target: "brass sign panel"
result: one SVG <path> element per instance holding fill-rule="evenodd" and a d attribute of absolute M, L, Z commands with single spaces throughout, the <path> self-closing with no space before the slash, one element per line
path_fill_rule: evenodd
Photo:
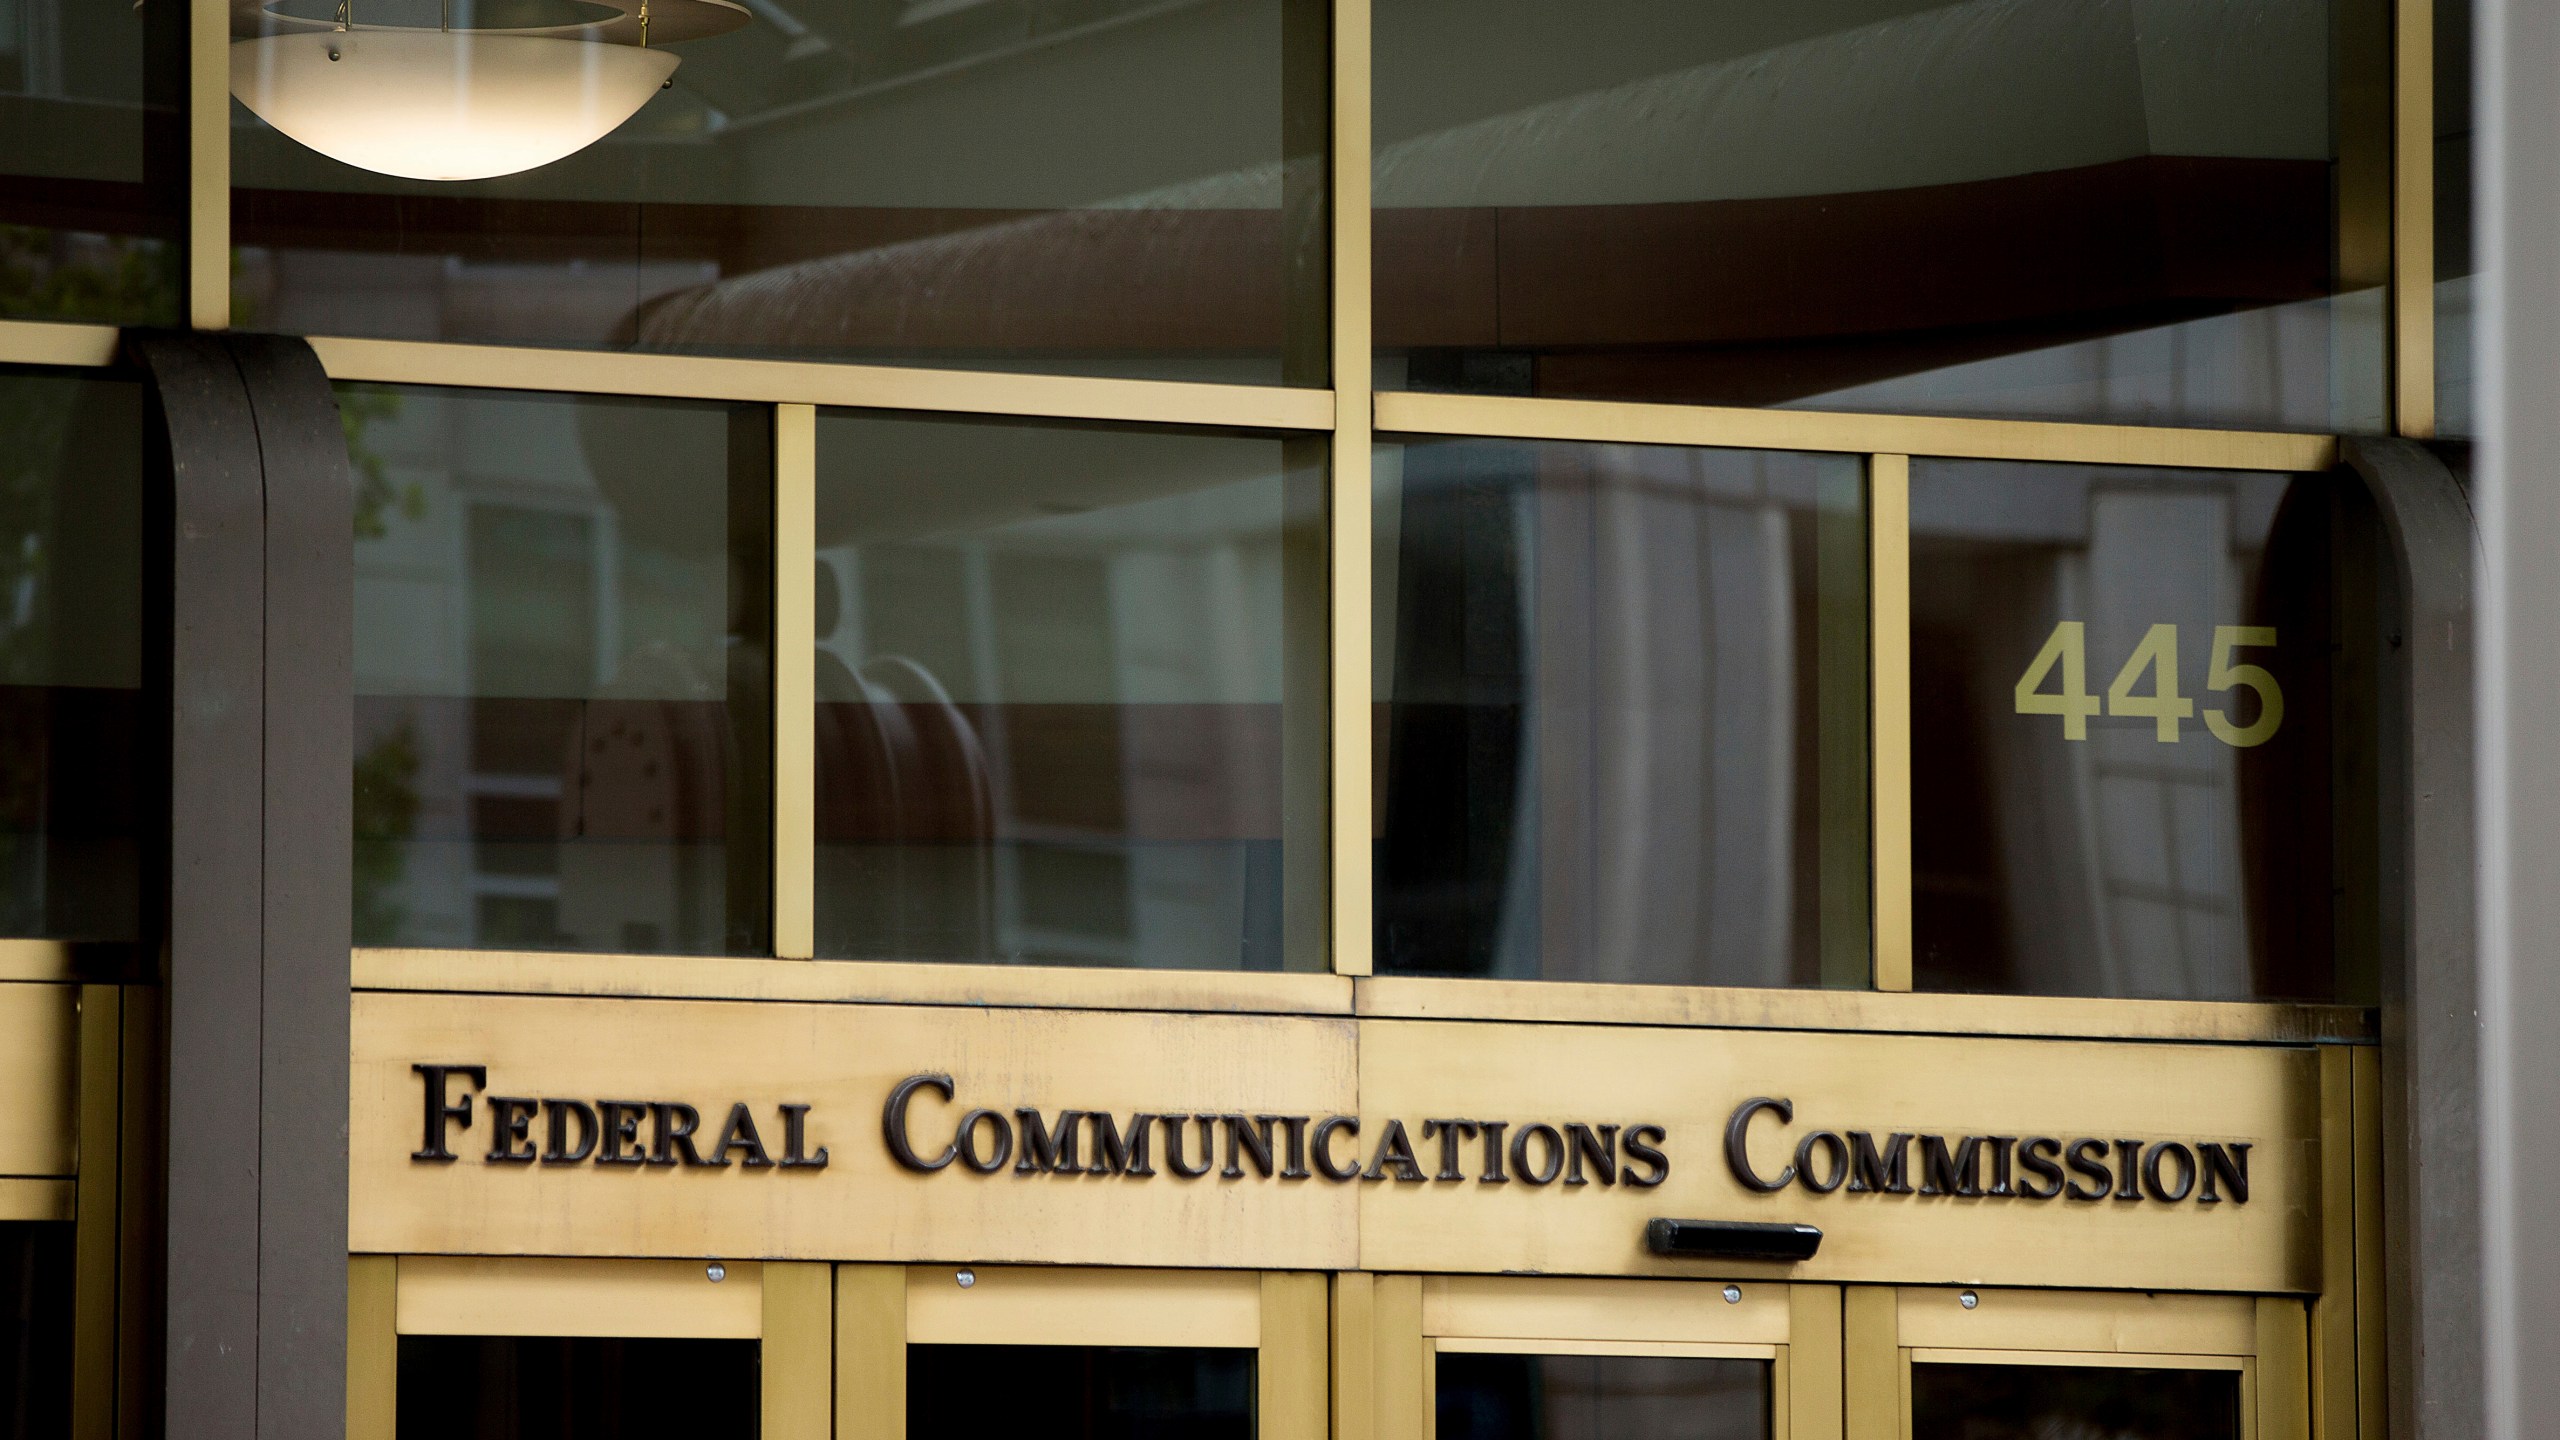
<path fill-rule="evenodd" d="M 1356 1263 L 1356 1190 L 1085 1173 L 1016 1173 L 1025 1145 L 996 1173 L 904 1168 L 881 1141 L 883 1104 L 903 1078 L 928 1071 L 954 1075 L 954 1098 L 928 1095 L 910 1105 L 912 1127 L 939 1148 L 968 1109 L 992 1109 L 980 1143 L 1022 1131 L 1018 1107 L 1041 1108 L 1047 1136 L 1068 1106 L 1089 1113 L 1333 1113 L 1353 1106 L 1353 1022 L 1306 1018 L 361 993 L 353 997 L 350 1246 L 360 1252 L 1056 1263 L 1340 1269 Z M 426 1158 L 429 1097 L 420 1065 L 442 1070 L 443 1106 L 470 1114 L 445 1116 L 440 1138 L 453 1160 Z M 761 1153 L 730 1128 L 742 1106 Z M 1081 1162 L 1093 1158 L 1089 1126 L 1078 1126 Z"/>
<path fill-rule="evenodd" d="M 1713 1262 L 1715 1268 L 1809 1280 L 2309 1292 L 2317 1289 L 2317 1054 L 2306 1049 L 2115 1044 L 1907 1036 L 1403 1022 L 1369 1024 L 1361 1034 L 1361 1096 L 1370 1110 L 1441 1117 L 1487 1115 L 1562 1117 L 1604 1111 L 1665 1126 L 1671 1170 L 1658 1186 L 1526 1184 L 1514 1165 L 1510 1184 L 1370 1185 L 1360 1215 L 1365 1269 L 1699 1275 L 1703 1262 L 1649 1255 L 1642 1240 L 1649 1216 L 1804 1223 L 1824 1231 L 1817 1255 L 1793 1266 Z M 2222 1183 L 2215 1204 L 2163 1144 L 2183 1147 L 2192 1168 L 2204 1146 L 2246 1146 L 2247 1200 Z M 2060 1192 L 2023 1164 L 2026 1140 L 2054 1139 Z M 1726 1139 L 1751 1100 L 1784 1101 L 1792 1121 L 1763 1106 L 1744 1117 L 1745 1168 L 1728 1163 Z M 1991 1194 L 1996 1145 L 1973 1145 L 1969 1169 L 1958 1162 L 1970 1137 L 2009 1142 L 2008 1194 Z M 1813 1181 L 1761 1189 L 1794 1165 L 1800 1148 L 1812 1151 Z M 2067 1165 L 2080 1141 L 2102 1141 L 2076 1158 L 2105 1170 L 2105 1184 Z M 2134 1196 L 2125 1198 L 2121 1142 L 2130 1143 Z M 1869 1149 L 1878 1183 L 1854 1188 Z M 2161 1186 L 2144 1188 L 2146 1158 Z"/>
<path fill-rule="evenodd" d="M 2280 1292 L 2316 1289 L 2319 1066 L 2314 1050 L 1753 1031 L 891 1006 L 364 993 L 355 998 L 352 1243 L 365 1251 L 1681 1276 L 1733 1272 L 1814 1280 Z M 1669 1216 L 1700 1227 L 1816 1226 L 1820 1247 L 1802 1262 L 1716 1260 L 1647 1250 L 1648 1226 Z"/>

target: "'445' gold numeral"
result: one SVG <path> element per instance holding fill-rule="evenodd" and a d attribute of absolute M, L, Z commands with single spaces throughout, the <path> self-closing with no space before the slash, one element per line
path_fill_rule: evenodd
<path fill-rule="evenodd" d="M 2086 740 L 2089 717 L 2100 714 L 2151 718 L 2157 742 L 2177 743 L 2182 721 L 2197 715 L 2194 700 L 2178 692 L 2178 627 L 2163 623 L 2150 626 L 2109 685 L 2103 703 L 2088 690 L 2085 625 L 2078 621 L 2061 621 L 2054 628 L 2013 687 L 2017 714 L 2060 716 L 2066 741 Z M 2273 675 L 2259 665 L 2234 663 L 2235 650 L 2276 646 L 2278 637 L 2272 627 L 2215 626 L 2207 682 L 2208 691 L 2246 689 L 2258 696 L 2257 717 L 2243 726 L 2227 711 L 2206 711 L 2203 718 L 2211 735 L 2227 744 L 2245 749 L 2267 742 L 2281 725 L 2284 711 L 2283 693 Z M 2136 693 L 2148 675 L 2149 693 Z"/>

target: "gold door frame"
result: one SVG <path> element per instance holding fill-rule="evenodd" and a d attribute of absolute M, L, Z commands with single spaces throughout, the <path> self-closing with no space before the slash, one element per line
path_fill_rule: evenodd
<path fill-rule="evenodd" d="M 2240 1440 L 2310 1440 L 2313 1394 L 2308 1307 L 2298 1298 L 1938 1287 L 1850 1287 L 1843 1306 L 1846 1440 L 1913 1440 L 1912 1372 L 1915 1364 L 1982 1364 L 2232 1371 L 2240 1375 Z"/>
<path fill-rule="evenodd" d="M 1327 1290 L 1320 1273 L 1014 1266 L 843 1264 L 834 1269 L 834 1440 L 903 1440 L 907 1434 L 906 1347 L 910 1344 L 1203 1346 L 1256 1352 L 1256 1434 L 1266 1440 L 1326 1440 L 1328 1433 Z"/>
<path fill-rule="evenodd" d="M 1720 1279 L 1593 1279 L 1558 1276 L 1342 1276 L 1375 1294 L 1365 1308 L 1376 1359 L 1370 1422 L 1378 1438 L 1436 1435 L 1436 1368 L 1441 1353 L 1661 1356 L 1768 1360 L 1771 1364 L 1772 1440 L 1841 1440 L 1841 1288 L 1832 1285 Z"/>
<path fill-rule="evenodd" d="M 821 1264 L 741 1261 L 558 1259 L 363 1255 L 349 1261 L 347 1440 L 394 1440 L 397 1431 L 398 1339 L 403 1334 L 746 1339 L 760 1341 L 761 1409 L 759 1434 L 766 1440 L 829 1440 L 829 1267 Z"/>

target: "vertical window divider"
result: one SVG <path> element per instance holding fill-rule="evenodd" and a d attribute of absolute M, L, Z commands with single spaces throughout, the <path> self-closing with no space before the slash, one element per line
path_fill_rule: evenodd
<path fill-rule="evenodd" d="M 773 724 L 772 868 L 774 953 L 781 958 L 806 959 L 814 956 L 815 736 L 815 406 L 782 403 L 774 411 Z"/>
<path fill-rule="evenodd" d="M 1331 375 L 1335 405 L 1329 482 L 1330 602 L 1330 950 L 1334 974 L 1365 976 L 1372 972 L 1372 699 L 1371 610 L 1372 554 L 1371 439 L 1373 418 L 1371 301 L 1371 0 L 1333 0 L 1331 182 Z"/>
<path fill-rule="evenodd" d="M 2392 306 L 2391 350 L 2396 432 L 2409 438 L 2430 439 L 2436 434 L 2434 91 L 2434 0 L 2396 0 L 2394 7 L 2394 88 Z"/>
<path fill-rule="evenodd" d="M 187 94 L 185 115 L 188 197 L 185 280 L 189 326 L 201 330 L 227 330 L 231 316 L 229 6 L 212 0 L 193 0 L 187 11 Z"/>
<path fill-rule="evenodd" d="M 1877 454 L 1869 460 L 1869 518 L 1872 681 L 1870 689 L 1873 804 L 1873 985 L 1880 991 L 1910 991 L 1913 987 L 1911 832 L 1909 501 L 1909 456 Z"/>

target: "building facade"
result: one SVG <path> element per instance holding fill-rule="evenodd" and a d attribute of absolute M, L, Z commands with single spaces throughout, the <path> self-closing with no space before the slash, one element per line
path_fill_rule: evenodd
<path fill-rule="evenodd" d="M 2456 0 L 2031 0 L 1789 5 L 1382 0 L 370 0 L 107 7 L 0 2 L 0 728 L 0 1435 L 897 1437 L 1051 1428 L 1089 1437 L 2346 1440 L 2483 1434 L 2498 1338 L 2483 1322 L 2483 1149 L 2473 753 L 2475 672 L 2471 441 L 2515 403 L 2473 367 L 2471 14 Z M 497 115 L 596 111 L 628 69 L 639 87 L 593 143 L 492 175 Z"/>

